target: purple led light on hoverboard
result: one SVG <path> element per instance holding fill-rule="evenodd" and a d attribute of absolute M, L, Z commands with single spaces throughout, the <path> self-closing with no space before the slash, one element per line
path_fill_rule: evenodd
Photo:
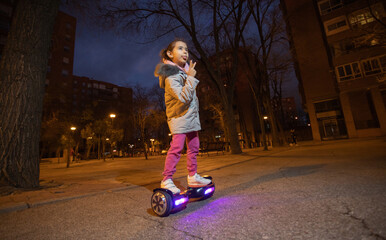
<path fill-rule="evenodd" d="M 209 189 L 205 190 L 204 194 L 207 195 L 211 193 L 212 191 L 213 193 L 214 188 L 213 187 L 211 188 L 207 188 Z"/>
<path fill-rule="evenodd" d="M 181 198 L 175 201 L 175 206 L 177 206 L 181 204 L 186 202 L 188 199 L 186 198 Z"/>

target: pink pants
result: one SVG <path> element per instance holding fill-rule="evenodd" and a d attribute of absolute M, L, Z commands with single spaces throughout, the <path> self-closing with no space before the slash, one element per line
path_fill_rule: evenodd
<path fill-rule="evenodd" d="M 165 161 L 165 165 L 163 173 L 163 182 L 167 179 L 171 179 L 173 175 L 176 171 L 176 166 L 180 159 L 181 153 L 184 147 L 186 138 L 187 150 L 187 168 L 190 176 L 193 176 L 197 171 L 197 155 L 199 152 L 199 141 L 198 132 L 197 131 L 188 133 L 180 134 L 173 134 L 172 139 Z"/>

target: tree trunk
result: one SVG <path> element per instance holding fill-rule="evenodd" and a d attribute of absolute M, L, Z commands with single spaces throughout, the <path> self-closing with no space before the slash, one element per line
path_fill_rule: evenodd
<path fill-rule="evenodd" d="M 102 159 L 101 158 L 101 137 L 98 137 L 98 149 L 97 153 L 98 155 L 98 160 Z"/>
<path fill-rule="evenodd" d="M 1 136 L 0 149 L 0 180 L 12 186 L 28 188 L 39 186 L 39 142 L 46 70 L 48 61 L 48 54 L 53 27 L 60 2 L 59 0 L 19 0 L 14 12 L 11 26 L 0 64 L 0 132 Z"/>
<path fill-rule="evenodd" d="M 226 105 L 224 106 L 225 110 L 225 116 L 226 122 L 227 132 L 229 135 L 228 137 L 230 140 L 231 153 L 234 154 L 238 154 L 242 153 L 240 145 L 238 139 L 238 135 L 236 127 L 236 122 L 234 117 L 233 106 L 231 105 Z"/>
<path fill-rule="evenodd" d="M 66 167 L 69 168 L 70 166 L 72 152 L 72 148 L 67 148 L 67 156 L 66 163 L 67 161 Z"/>

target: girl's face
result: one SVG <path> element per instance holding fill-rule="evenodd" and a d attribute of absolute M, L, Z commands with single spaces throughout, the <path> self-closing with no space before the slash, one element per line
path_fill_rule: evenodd
<path fill-rule="evenodd" d="M 167 51 L 167 54 L 170 58 L 175 63 L 181 67 L 184 67 L 187 61 L 189 56 L 188 52 L 188 48 L 185 42 L 179 41 L 177 41 L 172 51 Z"/>

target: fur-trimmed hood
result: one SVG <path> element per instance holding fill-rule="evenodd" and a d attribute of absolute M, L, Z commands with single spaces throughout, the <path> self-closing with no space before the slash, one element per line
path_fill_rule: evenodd
<path fill-rule="evenodd" d="M 181 71 L 177 66 L 169 64 L 161 63 L 159 63 L 156 67 L 154 74 L 157 77 L 159 77 L 159 84 L 161 88 L 165 88 L 165 79 L 170 76 L 177 74 Z"/>
<path fill-rule="evenodd" d="M 199 117 L 199 102 L 196 93 L 196 88 L 199 82 L 199 80 L 192 76 L 187 75 L 185 71 L 188 66 L 182 69 L 176 65 L 164 63 L 159 63 L 156 68 L 154 75 L 159 78 L 159 84 L 161 88 L 165 89 L 165 97 L 166 113 L 168 120 L 169 129 L 172 134 L 189 133 L 187 132 L 199 131 L 201 128 Z"/>

